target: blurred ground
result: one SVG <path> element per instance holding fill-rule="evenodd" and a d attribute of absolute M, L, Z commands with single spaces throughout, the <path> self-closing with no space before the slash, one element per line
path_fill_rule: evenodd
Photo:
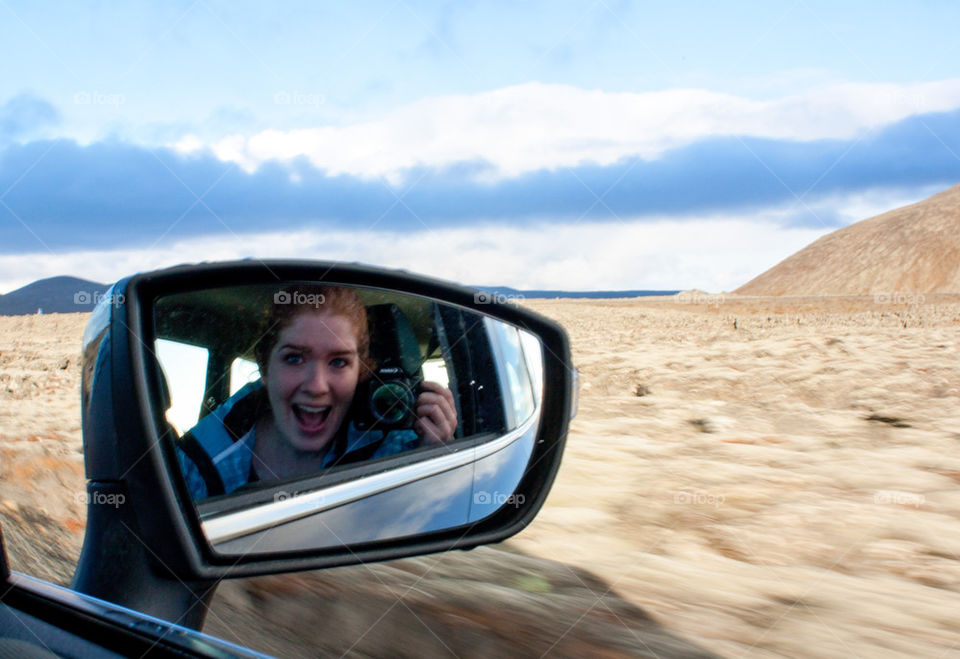
<path fill-rule="evenodd" d="M 611 302 L 531 301 L 528 306 L 562 321 L 570 332 L 584 383 L 580 406 L 557 482 L 546 507 L 531 528 L 511 541 L 523 551 L 589 569 L 665 626 L 724 656 L 935 656 L 960 652 L 960 630 L 953 620 L 960 583 L 960 298 L 930 296 L 923 306 L 895 306 L 870 298 L 769 300 L 713 296 L 707 304 L 678 304 L 671 299 Z"/>
<path fill-rule="evenodd" d="M 208 620 L 208 631 L 272 653 L 365 656 L 692 656 L 705 650 L 725 656 L 941 656 L 960 652 L 960 630 L 955 623 L 960 569 L 960 296 L 926 296 L 923 304 L 896 305 L 879 298 L 744 299 L 698 295 L 680 298 L 615 301 L 528 300 L 527 306 L 562 321 L 570 333 L 584 388 L 556 486 L 532 527 L 498 547 L 306 574 L 236 581 L 222 584 Z M 66 584 L 82 540 L 84 512 L 79 419 L 79 342 L 85 315 L 0 318 L 0 516 L 13 568 Z"/>

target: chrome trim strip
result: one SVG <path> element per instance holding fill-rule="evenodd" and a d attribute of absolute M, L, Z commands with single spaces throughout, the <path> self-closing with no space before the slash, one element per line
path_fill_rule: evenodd
<path fill-rule="evenodd" d="M 359 479 L 254 507 L 243 511 L 228 513 L 219 517 L 202 520 L 201 525 L 208 541 L 213 545 L 247 535 L 266 528 L 291 521 L 367 497 L 470 464 L 496 453 L 526 434 L 540 419 L 541 407 L 538 403 L 534 414 L 521 426 L 501 437 L 481 445 Z"/>

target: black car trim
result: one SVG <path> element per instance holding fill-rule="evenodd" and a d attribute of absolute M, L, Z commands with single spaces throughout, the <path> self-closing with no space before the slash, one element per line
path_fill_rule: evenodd
<path fill-rule="evenodd" d="M 0 596 L 0 601 L 12 607 L 104 648 L 128 656 L 143 656 L 148 653 L 158 653 L 176 656 L 231 657 L 270 657 L 239 645 L 87 595 L 14 571 L 3 588 L 7 591 Z"/>

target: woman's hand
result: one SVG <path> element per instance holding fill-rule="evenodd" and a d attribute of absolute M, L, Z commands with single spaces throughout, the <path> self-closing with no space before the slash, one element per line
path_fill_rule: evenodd
<path fill-rule="evenodd" d="M 449 442 L 453 437 L 458 422 L 456 410 L 452 393 L 445 387 L 435 382 L 426 381 L 422 382 L 422 391 L 418 397 L 415 406 L 418 419 L 414 425 L 414 429 L 421 439 L 422 446 L 434 446 Z"/>

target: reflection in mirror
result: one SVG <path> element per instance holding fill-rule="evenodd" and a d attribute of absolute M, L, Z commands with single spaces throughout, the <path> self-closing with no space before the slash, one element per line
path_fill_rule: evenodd
<path fill-rule="evenodd" d="M 278 286 L 252 285 L 200 290 L 160 298 L 154 307 L 155 355 L 170 395 L 161 420 L 175 432 L 178 465 L 211 544 L 223 553 L 294 550 L 387 538 L 456 526 L 494 513 L 516 489 L 532 450 L 543 384 L 541 345 L 536 336 L 494 318 L 418 296 L 362 287 L 286 284 Z M 477 495 L 477 487 L 491 488 L 489 497 Z"/>

